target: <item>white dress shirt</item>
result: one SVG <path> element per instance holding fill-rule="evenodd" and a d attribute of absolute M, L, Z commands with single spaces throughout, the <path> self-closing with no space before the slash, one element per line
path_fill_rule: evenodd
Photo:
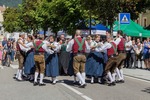
<path fill-rule="evenodd" d="M 29 42 L 25 44 L 26 48 L 29 48 L 28 51 L 32 48 L 31 47 L 35 46 L 33 44 L 33 42 Z"/>
<path fill-rule="evenodd" d="M 96 48 L 94 49 L 96 52 L 100 52 L 96 50 L 98 49 L 98 48 L 104 44 L 101 42 L 92 41 L 90 46 L 92 47 L 96 46 Z M 97 45 L 98 45 L 98 46 L 97 47 Z"/>
<path fill-rule="evenodd" d="M 29 42 L 24 45 L 28 48 L 29 48 L 33 47 L 33 45 L 34 47 L 33 42 Z"/>
<path fill-rule="evenodd" d="M 24 40 L 21 38 L 18 40 L 20 49 L 25 52 L 29 51 L 31 48 L 27 48 L 21 45 L 20 43 L 22 43 L 22 45 Z"/>
<path fill-rule="evenodd" d="M 50 54 L 53 54 L 55 52 L 49 48 L 48 45 L 49 43 L 50 45 L 50 42 L 46 40 L 43 41 L 44 45 L 43 43 L 42 47 L 45 51 L 46 52 Z"/>
<path fill-rule="evenodd" d="M 117 46 L 120 42 L 122 37 L 122 36 L 119 37 L 114 41 Z"/>
<path fill-rule="evenodd" d="M 59 52 L 60 50 L 60 48 L 59 43 L 58 43 L 54 41 L 55 42 L 49 44 L 56 46 L 54 47 L 57 47 L 52 49 L 56 52 Z"/>
<path fill-rule="evenodd" d="M 100 47 L 95 49 L 97 52 L 103 52 L 108 49 L 112 47 L 112 44 L 107 42 L 105 44 Z"/>
<path fill-rule="evenodd" d="M 132 43 L 131 39 L 129 42 L 128 40 L 125 44 L 125 47 L 126 51 L 132 50 L 131 49 Z M 127 47 L 128 46 L 130 47 Z"/>

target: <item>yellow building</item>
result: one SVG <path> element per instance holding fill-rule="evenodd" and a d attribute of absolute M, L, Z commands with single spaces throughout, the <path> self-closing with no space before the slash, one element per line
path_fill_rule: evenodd
<path fill-rule="evenodd" d="M 146 13 L 142 13 L 140 14 L 138 19 L 136 21 L 137 23 L 144 27 L 146 27 L 150 25 L 150 10 L 147 10 Z"/>

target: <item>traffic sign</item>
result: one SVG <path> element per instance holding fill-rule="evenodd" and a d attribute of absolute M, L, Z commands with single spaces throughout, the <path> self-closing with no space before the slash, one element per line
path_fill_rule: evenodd
<path fill-rule="evenodd" d="M 130 13 L 119 13 L 119 24 L 130 24 Z"/>

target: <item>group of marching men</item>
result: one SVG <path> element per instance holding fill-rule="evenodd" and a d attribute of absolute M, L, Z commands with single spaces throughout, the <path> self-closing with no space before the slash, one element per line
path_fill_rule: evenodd
<path fill-rule="evenodd" d="M 82 37 L 81 31 L 77 30 L 73 39 L 68 38 L 68 39 L 63 38 L 58 42 L 55 41 L 55 37 L 51 36 L 44 38 L 44 35 L 33 36 L 29 35 L 28 35 L 26 40 L 25 38 L 25 34 L 21 33 L 16 45 L 17 47 L 16 55 L 18 59 L 19 65 L 15 78 L 19 81 L 22 81 L 22 72 L 26 75 L 29 80 L 34 80 L 33 85 L 35 86 L 40 85 L 38 86 L 43 86 L 47 85 L 43 82 L 44 76 L 51 77 L 51 80 L 53 84 L 57 84 L 57 76 L 59 76 L 59 70 L 60 62 L 63 67 L 64 72 L 71 76 L 74 75 L 74 84 L 78 81 L 80 89 L 81 88 L 85 88 L 87 84 L 85 83 L 86 76 L 91 78 L 91 83 L 93 83 L 96 81 L 93 79 L 98 79 L 98 82 L 102 84 L 107 83 L 109 87 L 110 86 L 113 86 L 117 84 L 115 83 L 124 83 L 124 79 L 123 74 L 122 65 L 126 57 L 125 50 L 125 39 L 121 36 L 123 35 L 122 31 L 118 31 L 117 36 L 117 37 L 114 41 L 113 38 L 109 32 L 106 33 L 106 40 L 104 41 L 100 41 L 101 39 L 100 35 L 96 35 L 92 40 L 90 36 L 84 37 Z M 38 79 L 39 76 L 39 81 Z"/>

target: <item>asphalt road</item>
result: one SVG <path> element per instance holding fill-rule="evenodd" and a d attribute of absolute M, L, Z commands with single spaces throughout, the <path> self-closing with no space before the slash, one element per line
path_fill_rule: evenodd
<path fill-rule="evenodd" d="M 44 82 L 46 82 L 46 86 L 42 87 L 37 86 L 33 86 L 33 84 L 27 81 L 21 82 L 16 81 L 13 77 L 16 72 L 16 69 L 12 68 L 9 68 L 5 67 L 4 69 L 0 69 L 0 100 L 150 100 L 150 81 L 146 81 L 138 80 L 133 78 L 127 77 L 125 77 L 125 83 L 121 84 L 117 84 L 116 86 L 110 87 L 105 85 L 101 85 L 97 83 L 93 84 L 88 83 L 86 88 L 85 89 L 81 89 L 76 86 L 72 85 L 73 79 L 73 77 L 65 76 L 58 76 L 59 82 L 55 85 L 50 84 L 50 78 L 46 77 L 45 78 Z"/>

